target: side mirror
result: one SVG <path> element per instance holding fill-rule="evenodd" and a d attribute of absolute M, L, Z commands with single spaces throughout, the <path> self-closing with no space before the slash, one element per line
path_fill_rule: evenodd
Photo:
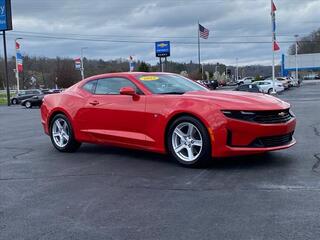
<path fill-rule="evenodd" d="M 139 100 L 139 98 L 140 98 L 138 94 L 137 94 L 135 89 L 131 87 L 122 87 L 120 90 L 120 95 L 128 95 L 133 97 L 133 100 Z"/>
<path fill-rule="evenodd" d="M 136 95 L 136 91 L 131 87 L 122 87 L 120 90 L 120 94 L 123 95 L 129 95 L 134 96 Z"/>

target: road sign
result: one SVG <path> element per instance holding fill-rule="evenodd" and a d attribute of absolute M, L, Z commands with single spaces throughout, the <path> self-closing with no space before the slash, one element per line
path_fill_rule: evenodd
<path fill-rule="evenodd" d="M 81 70 L 81 58 L 76 58 L 75 60 L 74 58 L 75 64 L 75 69 L 77 70 Z"/>
<path fill-rule="evenodd" d="M 11 7 L 11 0 L 0 0 L 0 31 L 12 30 L 12 24 Z"/>
<path fill-rule="evenodd" d="M 155 47 L 156 57 L 169 57 L 170 55 L 170 41 L 160 41 L 162 42 L 157 42 L 155 43 Z"/>

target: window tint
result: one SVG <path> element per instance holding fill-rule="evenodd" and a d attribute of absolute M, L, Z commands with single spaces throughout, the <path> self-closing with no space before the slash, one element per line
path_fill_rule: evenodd
<path fill-rule="evenodd" d="M 137 76 L 137 79 L 141 81 L 152 93 L 157 94 L 184 94 L 185 92 L 196 91 L 208 91 L 208 89 L 193 81 L 184 77 L 178 75 L 164 74 L 158 74 L 152 75 L 148 74 L 144 74 L 144 75 Z"/>
<path fill-rule="evenodd" d="M 242 86 L 239 86 L 239 90 L 244 90 L 248 89 L 248 86 L 246 85 Z"/>
<path fill-rule="evenodd" d="M 91 93 L 94 93 L 97 81 L 98 80 L 93 80 L 95 81 L 90 81 L 85 84 L 82 88 L 87 91 Z"/>
<path fill-rule="evenodd" d="M 123 87 L 133 87 L 137 92 L 137 88 L 130 80 L 122 78 L 108 78 L 104 79 L 100 79 L 98 80 L 95 92 L 95 94 L 104 94 L 109 95 L 116 94 L 120 94 L 120 89 Z"/>

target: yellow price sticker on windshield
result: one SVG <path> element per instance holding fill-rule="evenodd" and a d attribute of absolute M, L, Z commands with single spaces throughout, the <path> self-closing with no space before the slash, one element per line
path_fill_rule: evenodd
<path fill-rule="evenodd" d="M 159 79 L 159 77 L 155 76 L 144 76 L 140 77 L 140 80 L 145 81 L 154 81 Z"/>

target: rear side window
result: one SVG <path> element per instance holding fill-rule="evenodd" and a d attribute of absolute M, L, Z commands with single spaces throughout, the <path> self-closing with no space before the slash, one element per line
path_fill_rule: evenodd
<path fill-rule="evenodd" d="M 102 95 L 116 95 L 120 94 L 120 89 L 123 87 L 131 87 L 135 89 L 136 91 L 138 90 L 136 86 L 136 85 L 129 80 L 124 78 L 108 78 L 104 79 L 100 79 L 98 80 L 95 92 L 95 94 Z"/>
<path fill-rule="evenodd" d="M 88 92 L 92 93 L 93 94 L 94 94 L 97 82 L 97 80 L 93 80 L 95 81 L 90 81 L 85 84 L 82 88 Z"/>

